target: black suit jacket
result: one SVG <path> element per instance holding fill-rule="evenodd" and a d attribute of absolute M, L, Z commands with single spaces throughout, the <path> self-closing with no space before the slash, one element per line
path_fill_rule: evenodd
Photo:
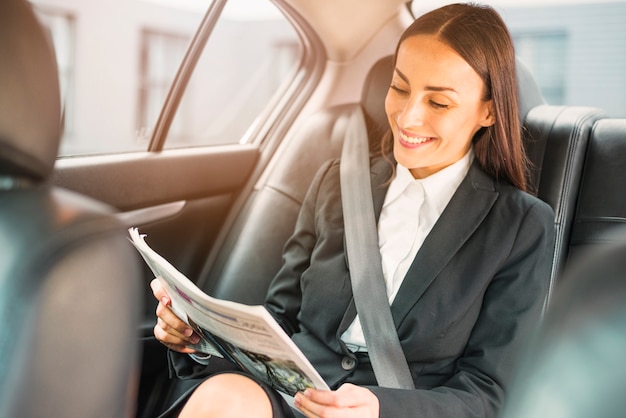
<path fill-rule="evenodd" d="M 504 391 L 520 349 L 539 320 L 548 287 L 553 249 L 554 214 L 547 204 L 507 184 L 497 182 L 485 173 L 475 161 L 415 258 L 391 307 L 396 328 L 416 386 L 416 390 L 400 390 L 377 387 L 371 366 L 366 359 L 359 359 L 347 350 L 340 337 L 356 316 L 345 249 L 338 161 L 331 161 L 319 171 L 306 197 L 293 235 L 285 246 L 283 266 L 270 287 L 266 305 L 332 388 L 347 382 L 368 386 L 380 399 L 381 417 L 494 417 L 503 400 Z M 374 159 L 371 169 L 372 187 L 376 217 L 380 214 L 392 168 L 385 159 Z"/>

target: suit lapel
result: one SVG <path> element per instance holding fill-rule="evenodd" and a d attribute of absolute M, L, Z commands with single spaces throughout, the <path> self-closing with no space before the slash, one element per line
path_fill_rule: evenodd
<path fill-rule="evenodd" d="M 391 163 L 383 158 L 379 158 L 371 165 L 371 181 L 372 193 L 376 222 L 378 223 L 382 209 L 382 208 L 393 170 L 393 167 Z"/>
<path fill-rule="evenodd" d="M 400 324 L 410 310 L 417 302 L 439 273 L 482 222 L 496 200 L 498 194 L 495 190 L 493 181 L 479 166 L 476 160 L 472 165 L 467 175 L 455 193 L 442 214 L 427 237 L 409 269 L 392 305 L 392 313 L 396 325 Z"/>

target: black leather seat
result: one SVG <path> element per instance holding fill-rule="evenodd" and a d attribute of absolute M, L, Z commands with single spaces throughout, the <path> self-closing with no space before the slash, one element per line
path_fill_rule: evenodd
<path fill-rule="evenodd" d="M 599 121 L 593 126 L 587 152 L 572 231 L 570 242 L 570 258 L 575 259 L 591 248 L 621 239 L 626 227 L 626 119 L 604 119 Z"/>
<path fill-rule="evenodd" d="M 254 304 L 262 302 L 269 283 L 280 267 L 282 246 L 290 234 L 309 183 L 318 167 L 327 159 L 339 157 L 349 115 L 356 105 L 364 109 L 371 150 L 376 150 L 380 135 L 387 130 L 387 120 L 384 108 L 384 100 L 392 74 L 392 57 L 384 57 L 372 67 L 365 82 L 360 103 L 347 104 L 327 109 L 315 115 L 302 126 L 297 135 L 311 140 L 299 142 L 293 150 L 287 143 L 278 163 L 265 181 L 248 200 L 214 262 L 206 267 L 205 281 L 199 283 L 206 291 L 218 297 Z M 552 280 L 555 281 L 567 257 L 571 228 L 588 140 L 594 122 L 603 116 L 602 110 L 594 108 L 544 105 L 532 76 L 520 65 L 518 79 L 520 86 L 520 117 L 523 121 L 525 143 L 533 168 L 529 181 L 531 191 L 551 205 L 555 212 L 555 225 L 557 232 Z M 302 149 L 303 143 L 311 149 Z"/>
<path fill-rule="evenodd" d="M 296 136 L 311 139 L 307 141 L 300 141 L 294 146 L 287 143 L 281 153 L 279 161 L 263 184 L 256 188 L 247 201 L 223 244 L 219 246 L 217 255 L 210 258 L 199 283 L 204 290 L 218 297 L 253 304 L 261 303 L 271 280 L 280 267 L 282 247 L 291 233 L 303 199 L 309 184 L 318 168 L 328 159 L 339 157 L 349 118 L 355 107 L 361 106 L 364 112 L 372 153 L 377 152 L 380 138 L 388 129 L 387 117 L 384 108 L 384 100 L 391 80 L 393 68 L 393 56 L 387 56 L 375 63 L 366 77 L 360 102 L 336 106 L 317 113 L 301 126 Z M 518 63 L 518 82 L 522 91 L 520 111 L 521 119 L 532 108 L 544 102 L 532 76 L 522 63 Z"/>
<path fill-rule="evenodd" d="M 2 328 L 0 339 L 0 417 L 122 417 L 134 414 L 138 357 L 137 329 L 139 320 L 140 282 L 139 260 L 125 238 L 125 230 L 114 218 L 112 209 L 91 199 L 48 185 L 46 181 L 52 172 L 59 144 L 61 129 L 61 112 L 56 63 L 50 43 L 27 2 L 22 0 L 1 0 L 0 8 L 0 321 Z"/>
<path fill-rule="evenodd" d="M 526 150 L 533 167 L 529 181 L 529 189 L 552 207 L 555 213 L 555 249 L 548 302 L 552 295 L 552 292 L 567 260 L 571 230 L 590 135 L 594 123 L 603 116 L 603 112 L 597 108 L 542 105 L 532 108 L 526 115 L 523 126 Z"/>
<path fill-rule="evenodd" d="M 512 393 L 501 418 L 527 418 L 541 416 L 561 416 L 570 418 L 597 417 L 617 418 L 626 416 L 626 399 L 623 395 L 623 383 L 626 378 L 626 368 L 623 364 L 623 354 L 626 350 L 626 196 L 623 191 L 626 175 L 626 119 L 603 119 L 595 122 L 589 139 L 570 238 L 568 259 L 543 325 L 536 339 L 530 346 L 520 367 Z"/>
<path fill-rule="evenodd" d="M 312 116 L 300 127 L 295 136 L 308 139 L 294 144 L 286 143 L 275 165 L 263 184 L 256 188 L 247 201 L 227 239 L 219 249 L 219 254 L 214 264 L 207 265 L 205 281 L 200 283 L 204 290 L 218 297 L 253 304 L 262 303 L 271 280 L 280 268 L 283 245 L 291 234 L 305 194 L 316 172 L 323 163 L 330 159 L 339 157 L 350 117 L 355 108 L 361 106 L 365 116 L 371 149 L 375 149 L 381 133 L 387 131 L 387 119 L 384 109 L 384 100 L 391 79 L 392 63 L 391 57 L 385 57 L 377 62 L 370 70 L 365 82 L 360 103 L 350 103 L 325 109 Z"/>

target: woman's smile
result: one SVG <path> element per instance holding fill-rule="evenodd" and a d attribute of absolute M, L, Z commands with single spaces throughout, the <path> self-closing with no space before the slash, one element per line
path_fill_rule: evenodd
<path fill-rule="evenodd" d="M 431 142 L 436 140 L 436 138 L 427 136 L 423 136 L 412 134 L 399 128 L 398 129 L 398 136 L 400 145 L 409 148 L 415 148 Z"/>

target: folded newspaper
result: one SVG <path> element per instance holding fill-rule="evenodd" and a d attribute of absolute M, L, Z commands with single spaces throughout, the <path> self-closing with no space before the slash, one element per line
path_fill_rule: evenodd
<path fill-rule="evenodd" d="M 129 228 L 129 234 L 132 242 L 154 274 L 161 282 L 167 291 L 172 301 L 171 308 L 177 315 L 196 331 L 201 341 L 191 347 L 200 352 L 226 358 L 236 363 L 243 369 L 265 381 L 279 391 L 292 395 L 309 387 L 329 390 L 328 386 L 304 355 L 266 309 L 263 305 L 252 306 L 213 298 L 205 293 L 161 256 L 149 247 L 145 240 L 145 235 L 139 233 L 136 228 Z"/>

